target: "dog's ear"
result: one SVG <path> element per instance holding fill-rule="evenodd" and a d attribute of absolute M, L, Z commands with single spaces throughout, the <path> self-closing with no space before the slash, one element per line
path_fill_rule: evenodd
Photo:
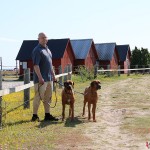
<path fill-rule="evenodd" d="M 92 81 L 90 85 L 92 88 L 95 84 L 95 81 Z"/>
<path fill-rule="evenodd" d="M 64 83 L 64 87 L 65 87 L 69 84 L 68 83 L 66 80 Z"/>
<path fill-rule="evenodd" d="M 102 84 L 101 83 L 98 79 L 97 82 L 98 84 Z"/>
<path fill-rule="evenodd" d="M 74 89 L 74 82 L 72 80 L 72 85 Z"/>

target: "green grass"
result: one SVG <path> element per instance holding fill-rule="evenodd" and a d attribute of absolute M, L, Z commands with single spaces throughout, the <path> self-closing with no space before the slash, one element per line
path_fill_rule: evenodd
<path fill-rule="evenodd" d="M 77 125 L 83 123 L 81 119 L 79 121 L 77 117 L 74 123 L 72 123 L 68 120 L 65 122 L 61 122 L 61 120 L 57 122 L 43 122 L 45 121 L 37 122 L 32 122 L 30 121 L 32 116 L 32 102 L 34 95 L 34 91 L 32 87 L 31 89 L 31 96 L 30 109 L 23 109 L 23 106 L 22 106 L 15 110 L 8 113 L 5 113 L 11 110 L 17 106 L 23 103 L 23 92 L 19 92 L 10 94 L 5 96 L 3 96 L 3 127 L 1 131 L 0 132 L 0 146 L 4 148 L 8 146 L 8 149 L 14 150 L 23 148 L 30 149 L 34 146 L 34 149 L 47 150 L 52 149 L 56 146 L 54 144 L 57 139 L 63 135 L 67 134 L 72 132 L 71 128 L 77 129 L 76 128 Z M 140 78 L 144 75 L 131 75 L 129 76 L 125 75 L 109 77 L 105 77 L 105 76 L 100 75 L 96 78 L 101 81 L 102 85 L 104 84 L 108 84 L 110 82 L 114 82 L 120 80 L 124 80 L 130 78 L 137 79 L 135 78 Z M 73 75 L 71 80 L 75 81 L 75 90 L 79 92 L 83 92 L 85 87 L 89 85 L 91 81 L 90 80 L 86 80 L 82 81 L 81 77 L 76 75 Z M 140 125 L 139 127 L 145 126 L 146 129 L 150 124 L 150 121 L 146 118 L 136 118 L 132 120 L 133 124 L 135 124 L 131 126 L 127 124 L 123 128 L 132 129 Z M 56 108 L 52 109 L 51 108 L 51 113 L 55 116 L 60 117 L 61 115 L 61 89 L 57 89 L 58 102 Z M 80 115 L 82 111 L 83 95 L 77 94 L 75 94 L 76 101 L 75 105 L 76 109 L 75 116 L 76 116 Z M 41 104 L 39 108 L 38 114 L 41 120 L 45 119 L 44 118 L 44 111 L 43 106 L 41 101 Z M 55 96 L 53 93 L 53 101 L 52 105 L 54 105 L 55 101 Z M 68 115 L 68 106 L 66 109 L 66 118 Z M 130 121 L 131 118 L 126 119 Z M 6 102 L 6 106 L 5 108 L 5 104 Z"/>
<path fill-rule="evenodd" d="M 120 80 L 124 80 L 129 78 L 136 79 L 142 78 L 143 76 L 142 74 L 130 74 L 130 76 L 127 76 L 127 74 L 122 74 L 119 76 L 116 74 L 112 75 L 114 76 L 109 77 L 105 75 L 98 75 L 96 79 L 97 81 L 97 79 L 101 81 L 102 82 L 112 82 Z M 91 81 L 89 80 L 85 77 L 82 78 L 81 76 L 77 75 L 73 75 L 72 80 L 73 80 L 77 83 L 83 83 L 81 82 Z M 147 76 L 146 73 L 144 76 Z M 93 80 L 94 80 L 94 78 L 90 79 Z"/>

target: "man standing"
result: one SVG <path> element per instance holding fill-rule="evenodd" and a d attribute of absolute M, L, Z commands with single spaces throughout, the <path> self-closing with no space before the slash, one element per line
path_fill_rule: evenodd
<path fill-rule="evenodd" d="M 44 34 L 46 33 L 39 33 L 38 38 L 39 43 L 34 49 L 32 53 L 32 57 L 34 68 L 34 72 L 33 76 L 34 82 L 35 95 L 33 103 L 33 114 L 31 122 L 32 121 L 39 121 L 39 118 L 37 114 L 38 113 L 38 109 L 40 104 L 40 100 L 42 99 L 44 107 L 45 112 L 45 116 L 44 120 L 46 121 L 49 120 L 54 121 L 58 121 L 58 119 L 54 117 L 50 114 L 50 105 L 52 94 L 52 84 L 54 80 L 55 82 L 55 75 L 52 64 L 52 56 L 51 52 L 48 48 L 47 44 L 48 40 L 46 35 Z"/>

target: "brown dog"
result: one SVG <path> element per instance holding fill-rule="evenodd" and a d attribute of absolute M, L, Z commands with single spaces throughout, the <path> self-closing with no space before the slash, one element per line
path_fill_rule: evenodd
<path fill-rule="evenodd" d="M 74 117 L 74 103 L 75 101 L 73 89 L 74 87 L 74 82 L 70 80 L 66 80 L 68 81 L 64 82 L 64 88 L 62 92 L 62 121 L 64 121 L 65 117 L 65 106 L 66 104 L 70 106 L 69 109 L 69 117 L 71 117 L 71 121 L 73 121 Z"/>
<path fill-rule="evenodd" d="M 98 95 L 97 90 L 100 89 L 101 89 L 100 82 L 99 80 L 95 80 L 91 82 L 90 86 L 85 89 L 84 94 L 84 99 L 83 114 L 84 117 L 85 113 L 85 108 L 87 101 L 88 103 L 88 120 L 92 119 L 91 118 L 91 105 L 93 105 L 92 110 L 93 118 L 93 122 L 96 122 L 95 114 L 96 112 L 96 106 L 98 98 Z"/>

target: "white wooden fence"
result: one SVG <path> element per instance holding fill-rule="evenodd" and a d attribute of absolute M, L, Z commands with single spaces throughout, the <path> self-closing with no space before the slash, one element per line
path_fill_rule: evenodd
<path fill-rule="evenodd" d="M 118 68 L 114 69 L 110 69 L 110 65 L 107 65 L 107 69 L 103 70 L 105 69 L 98 69 L 98 66 L 95 65 L 94 76 L 97 76 L 98 73 L 104 73 L 105 72 L 109 77 L 111 73 L 111 72 L 115 72 L 113 71 L 118 72 L 118 76 L 120 76 L 121 72 L 122 72 L 126 71 L 128 76 L 129 74 L 130 76 L 131 71 L 135 71 L 135 75 L 136 73 L 137 75 L 138 71 L 142 71 L 144 75 L 147 70 L 147 74 L 148 72 L 150 75 L 150 65 L 148 65 L 148 68 L 143 67 L 145 68 L 138 68 L 138 65 L 136 65 L 134 69 L 130 69 L 130 64 L 127 69 L 123 68 L 125 69 L 120 69 L 120 65 L 119 64 Z"/>
<path fill-rule="evenodd" d="M 34 85 L 33 81 L 29 81 L 31 82 L 29 83 L 15 87 L 11 88 L 7 88 L 7 89 L 0 90 L 0 96 L 2 96 L 7 95 L 12 93 L 21 91 L 28 88 L 35 86 Z M 63 73 L 55 76 L 56 79 L 57 77 L 57 79 L 64 76 L 69 76 L 73 73 L 71 72 L 67 73 Z"/>

